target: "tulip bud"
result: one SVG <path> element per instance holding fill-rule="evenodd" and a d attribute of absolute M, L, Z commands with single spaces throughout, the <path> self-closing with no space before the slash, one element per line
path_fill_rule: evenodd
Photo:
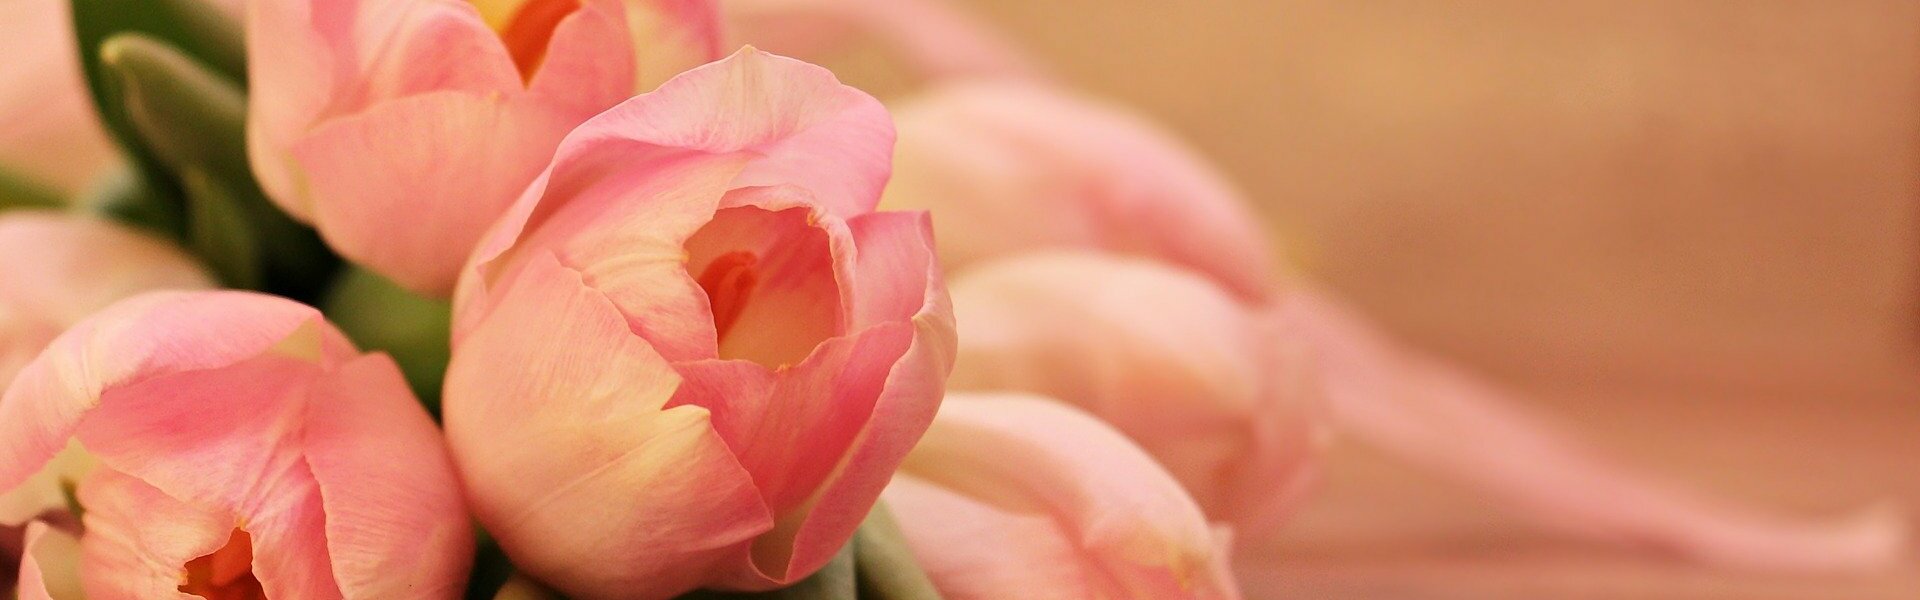
<path fill-rule="evenodd" d="M 1261 222 L 1218 171 L 1170 135 L 1145 120 L 1119 109 L 1035 83 L 974 81 L 937 87 L 896 107 L 900 136 L 894 178 L 883 203 L 888 208 L 929 210 L 935 214 L 942 261 L 956 272 L 993 257 L 1050 248 L 1082 248 L 1163 260 L 1210 276 L 1240 297 L 1257 300 L 1272 297 L 1277 269 Z"/>
<path fill-rule="evenodd" d="M 885 111 L 875 99 L 840 84 L 824 69 L 750 49 L 688 72 L 585 123 L 562 143 L 553 163 L 481 243 L 461 281 L 454 305 L 454 354 L 446 383 L 445 422 L 476 515 L 520 568 L 574 598 L 666 598 L 698 588 L 764 590 L 791 584 L 818 570 L 845 545 L 938 405 L 954 349 L 952 318 L 925 214 L 871 212 L 887 175 L 893 133 Z"/>
<path fill-rule="evenodd" d="M 314 310 L 283 299 L 242 292 L 155 292 L 116 303 L 69 329 L 26 367 L 0 399 L 0 490 L 13 490 L 46 467 L 60 449 L 77 442 L 99 465 L 79 482 L 76 499 L 86 526 L 80 538 L 79 573 L 89 599 L 98 600 L 174 597 L 183 591 L 203 597 L 348 598 L 457 598 L 473 551 L 472 533 L 444 447 L 432 423 L 413 400 L 392 361 L 380 355 L 361 355 Z"/>
<path fill-rule="evenodd" d="M 950 389 L 969 391 L 1020 391 L 1056 398 L 1094 414 L 1128 435 L 1184 485 L 1211 519 L 1231 523 L 1247 536 L 1259 536 L 1271 530 L 1302 499 L 1315 473 L 1313 466 L 1326 435 L 1315 365 L 1304 340 L 1273 315 L 1243 306 L 1227 291 L 1201 276 L 1159 263 L 1090 253 L 1040 252 L 984 263 L 955 280 L 952 290 L 961 342 Z"/>
<path fill-rule="evenodd" d="M 452 290 L 461 265 L 485 230 L 546 166 L 561 138 L 582 122 L 632 95 L 645 82 L 686 66 L 663 67 L 643 60 L 667 55 L 694 57 L 693 63 L 719 57 L 711 1 L 528 0 L 474 4 L 436 0 L 287 0 L 255 3 L 248 16 L 250 85 L 248 141 L 251 163 L 269 197 L 292 216 L 312 224 L 338 253 L 415 291 L 442 297 Z M 663 46 L 691 45 L 695 50 L 665 53 Z"/>
<path fill-rule="evenodd" d="M 913 550 L 946 600 L 987 600 L 1009 598 L 1190 600 L 1239 598 L 1237 587 L 1229 572 L 1226 545 L 1177 483 L 1123 436 L 1090 417 L 1046 399 L 1028 396 L 955 394 L 885 493 Z"/>

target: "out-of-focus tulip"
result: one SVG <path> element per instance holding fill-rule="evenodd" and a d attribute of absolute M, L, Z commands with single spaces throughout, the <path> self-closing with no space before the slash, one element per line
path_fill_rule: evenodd
<path fill-rule="evenodd" d="M 987 263 L 955 279 L 952 292 L 961 341 L 950 390 L 1020 390 L 1060 399 L 1093 413 L 1129 436 L 1183 483 L 1211 519 L 1232 523 L 1243 536 L 1258 536 L 1272 529 L 1301 499 L 1314 475 L 1313 465 L 1326 436 L 1317 379 L 1306 340 L 1270 313 L 1249 308 L 1215 283 L 1195 273 L 1156 262 L 1090 252 L 1035 252 Z"/>
<path fill-rule="evenodd" d="M 882 105 L 817 67 L 748 49 L 722 61 L 695 69 L 586 123 L 562 144 L 553 164 L 481 244 L 455 298 L 455 346 L 444 405 L 448 434 L 477 516 L 522 569 L 573 597 L 666 598 L 695 588 L 770 589 L 815 572 L 845 544 L 938 407 L 954 348 L 952 317 L 924 213 L 872 212 L 887 176 L 893 131 Z"/>
<path fill-rule="evenodd" d="M 1173 137 L 1136 115 L 1047 86 L 1015 82 L 975 81 L 941 85 L 895 108 L 900 138 L 894 178 L 883 201 L 887 207 L 935 210 L 942 260 L 955 272 L 983 259 L 1047 248 L 1085 248 L 1161 259 L 1208 274 L 1243 298 L 1257 300 L 1271 297 L 1276 267 L 1261 222 L 1219 172 Z"/>
<path fill-rule="evenodd" d="M 1037 598 L 1066 600 L 1119 599 L 1238 599 L 1237 585 L 1227 570 L 1226 534 L 1210 528 L 1201 511 L 1165 471 L 1123 436 L 1092 418 L 1047 399 L 1020 395 L 954 395 L 884 494 L 911 548 L 945 599 L 954 600 Z"/>
<path fill-rule="evenodd" d="M 60 450 L 75 442 L 99 463 L 78 485 L 76 501 L 85 511 L 78 568 L 88 599 L 204 598 L 454 598 L 462 590 L 474 543 L 451 464 L 432 423 L 408 391 L 390 358 L 360 354 L 313 309 L 280 298 L 240 292 L 155 292 L 117 303 L 72 327 L 20 373 L 0 401 L 0 490 L 13 488 L 43 469 Z"/>
<path fill-rule="evenodd" d="M 1877 511 L 1833 527 L 1765 517 L 1729 504 L 1705 500 L 1594 457 L 1522 410 L 1525 400 L 1441 360 L 1402 348 L 1327 292 L 1284 279 L 1268 263 L 1265 233 L 1230 186 L 1171 138 L 1111 109 L 1028 84 L 955 82 L 902 107 L 899 158 L 887 205 L 931 209 L 939 218 L 941 252 L 963 280 L 973 262 L 1045 248 L 1078 248 L 1148 258 L 1190 269 L 1233 291 L 1244 304 L 1282 312 L 1291 332 L 1311 343 L 1315 365 L 1327 391 L 1329 417 L 1338 431 L 1521 507 L 1542 524 L 1592 538 L 1663 549 L 1706 563 L 1745 568 L 1821 570 L 1879 568 L 1904 555 L 1904 526 L 1898 517 Z M 1098 385 L 1076 392 L 1050 390 L 1062 398 L 1101 397 Z M 1083 328 L 1061 335 L 1096 335 Z"/>
<path fill-rule="evenodd" d="M 917 75 L 930 79 L 971 78 L 975 77 L 1027 79 L 1040 77 L 1042 70 L 1000 34 L 946 0 L 730 0 L 722 4 L 729 24 L 738 29 L 741 39 L 780 52 L 809 58 L 840 49 L 853 39 L 870 39 L 883 45 Z"/>
<path fill-rule="evenodd" d="M 474 243 L 548 163 L 558 142 L 575 126 L 684 67 L 718 57 L 716 13 L 708 0 L 555 0 L 483 1 L 479 7 L 458 0 L 257 0 L 248 14 L 249 69 L 252 87 L 248 130 L 250 159 L 264 189 L 285 211 L 313 224 L 336 251 L 416 291 L 443 295 L 450 291 Z"/>
<path fill-rule="evenodd" d="M 96 113 L 83 78 L 70 15 L 70 2 L 62 0 L 11 0 L 0 4 L 0 56 L 8 57 L 0 63 L 0 169 L 56 192 L 70 194 L 78 192 L 94 177 L 116 162 L 116 151 Z"/>
<path fill-rule="evenodd" d="M 58 333 L 100 308 L 136 293 L 162 289 L 198 289 L 212 286 L 209 277 L 182 250 L 170 244 L 107 221 L 46 211 L 12 211 L 0 214 L 0 283 L 0 343 L 0 389 Z"/>

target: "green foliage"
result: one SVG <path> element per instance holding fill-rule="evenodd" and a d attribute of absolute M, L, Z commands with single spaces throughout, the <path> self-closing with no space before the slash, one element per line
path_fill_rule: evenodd
<path fill-rule="evenodd" d="M 309 302 L 317 298 L 340 264 L 312 230 L 292 220 L 264 196 L 251 172 L 246 149 L 246 96 L 234 73 L 242 66 L 236 55 L 212 52 L 213 60 L 229 63 L 219 67 L 199 57 L 225 45 L 198 40 L 198 55 L 171 41 L 138 31 L 123 31 L 99 37 L 96 52 L 89 53 L 97 101 L 103 103 L 102 117 L 134 157 L 136 168 L 125 180 L 107 187 L 108 196 L 94 202 L 106 214 L 145 226 L 177 240 L 207 263 L 228 287 L 266 291 Z M 100 30 L 104 24 L 86 21 L 81 5 L 116 4 L 106 0 L 76 0 L 76 19 L 81 31 Z M 184 7 L 189 0 L 168 0 L 155 6 Z M 209 22 L 231 23 L 189 11 L 178 9 L 178 14 L 195 14 Z"/>
<path fill-rule="evenodd" d="M 448 302 L 419 296 L 370 271 L 349 267 L 342 272 L 320 304 L 326 316 L 364 350 L 386 352 L 394 358 L 412 388 L 431 412 L 438 416 L 442 381 L 450 356 L 450 335 L 451 307 Z"/>

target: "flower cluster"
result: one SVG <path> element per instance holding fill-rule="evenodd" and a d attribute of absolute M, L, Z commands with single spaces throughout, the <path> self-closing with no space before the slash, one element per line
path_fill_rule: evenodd
<path fill-rule="evenodd" d="M 1338 431 L 1474 485 L 1574 533 L 1661 547 L 1719 565 L 1849 569 L 1885 563 L 1901 542 L 1898 524 L 1881 518 L 1835 529 L 1781 522 L 1666 490 L 1587 455 L 1508 409 L 1502 393 L 1443 363 L 1397 347 L 1328 293 L 1280 276 L 1265 229 L 1221 174 L 1143 118 L 1067 90 L 980 23 L 932 0 L 273 0 L 28 1 L 0 24 L 33 68 L 0 73 L 0 122 L 25 139 L 0 156 L 0 587 L 23 599 L 668 598 L 1237 599 L 1233 549 L 1271 536 L 1314 490 L 1321 450 Z M 808 57 L 861 37 L 881 40 L 927 88 L 889 104 L 842 82 L 827 68 L 742 45 L 747 41 Z"/>

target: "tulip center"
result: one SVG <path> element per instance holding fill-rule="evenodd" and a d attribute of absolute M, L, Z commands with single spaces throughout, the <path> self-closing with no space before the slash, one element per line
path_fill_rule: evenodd
<path fill-rule="evenodd" d="M 754 267 L 758 257 L 748 252 L 736 251 L 724 254 L 713 259 L 697 279 L 698 284 L 707 293 L 717 338 L 726 338 L 744 310 L 758 280 Z"/>
<path fill-rule="evenodd" d="M 543 62 L 550 42 L 555 30 L 562 21 L 580 7 L 579 0 L 527 0 L 515 13 L 502 29 L 500 35 L 510 55 L 525 81 L 530 81 Z"/>
<path fill-rule="evenodd" d="M 227 544 L 211 554 L 194 559 L 185 565 L 186 575 L 184 583 L 178 587 L 179 591 L 210 600 L 265 600 L 266 596 L 261 584 L 251 571 L 252 554 L 250 534 L 236 528 L 231 534 Z"/>
<path fill-rule="evenodd" d="M 686 242 L 687 272 L 705 294 L 713 321 L 718 359 L 747 360 L 773 368 L 798 364 L 821 342 L 841 333 L 842 321 L 840 294 L 829 237 L 806 209 L 767 210 L 753 205 L 722 209 Z"/>

